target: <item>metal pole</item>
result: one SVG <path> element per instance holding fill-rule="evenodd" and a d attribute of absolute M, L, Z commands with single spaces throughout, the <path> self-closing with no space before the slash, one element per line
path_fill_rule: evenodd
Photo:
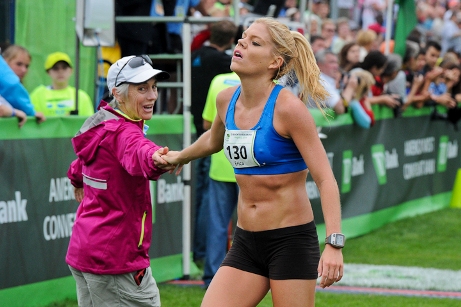
<path fill-rule="evenodd" d="M 191 53 L 190 49 L 191 41 L 191 26 L 188 20 L 186 19 L 183 24 L 182 30 L 183 48 L 183 78 L 184 82 L 183 101 L 183 120 L 184 124 L 183 145 L 184 148 L 188 147 L 191 143 L 191 114 L 190 110 L 191 102 Z M 183 239 L 183 279 L 190 279 L 190 263 L 191 241 L 191 163 L 188 164 L 184 165 L 183 170 L 184 194 L 182 218 L 182 223 L 183 227 L 182 231 Z"/>
<path fill-rule="evenodd" d="M 309 1 L 308 6 L 309 14 L 307 20 L 307 26 L 306 28 L 309 40 L 310 42 L 311 32 L 311 26 L 312 8 L 312 4 L 313 0 Z M 316 33 L 317 35 L 317 31 L 316 29 Z M 301 13 L 304 14 L 304 12 Z"/>
<path fill-rule="evenodd" d="M 385 53 L 383 54 L 388 55 L 390 52 L 390 40 L 392 31 L 393 21 L 393 10 L 394 2 L 393 0 L 389 0 L 388 6 L 387 9 L 386 23 L 385 42 Z"/>
<path fill-rule="evenodd" d="M 304 24 L 303 25 L 305 25 L 304 22 L 305 24 L 305 17 L 306 5 L 306 1 L 308 0 L 300 0 L 299 5 L 300 18 L 300 22 Z"/>
<path fill-rule="evenodd" d="M 240 13 L 239 9 L 240 1 L 233 1 L 234 13 L 234 22 L 237 26 L 240 25 Z"/>
<path fill-rule="evenodd" d="M 79 81 L 79 75 L 80 55 L 80 41 L 77 32 L 76 33 L 76 43 L 75 62 L 75 87 L 76 91 L 75 96 L 75 109 L 69 113 L 72 115 L 78 115 L 78 107 L 79 101 L 78 101 Z"/>
<path fill-rule="evenodd" d="M 331 6 L 330 14 L 330 18 L 336 21 L 339 15 L 338 1 L 336 0 L 330 0 L 330 8 Z"/>

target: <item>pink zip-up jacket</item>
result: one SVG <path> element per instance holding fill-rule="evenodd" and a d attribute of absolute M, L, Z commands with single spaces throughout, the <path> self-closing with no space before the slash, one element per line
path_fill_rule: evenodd
<path fill-rule="evenodd" d="M 98 112 L 86 120 L 79 132 L 72 140 L 73 146 L 78 158 L 72 162 L 67 174 L 73 186 L 84 189 L 84 197 L 78 208 L 66 257 L 67 264 L 80 271 L 96 274 L 122 274 L 146 268 L 151 264 L 148 253 L 151 241 L 152 223 L 152 206 L 148 180 L 156 180 L 165 172 L 154 165 L 152 155 L 161 147 L 144 137 L 143 129 L 144 121 L 133 121 L 124 117 L 109 106 L 106 102 L 102 101 Z"/>

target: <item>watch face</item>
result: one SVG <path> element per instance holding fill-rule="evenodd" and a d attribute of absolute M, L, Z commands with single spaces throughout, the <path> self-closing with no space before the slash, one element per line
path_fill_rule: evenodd
<path fill-rule="evenodd" d="M 336 238 L 335 242 L 336 241 L 335 243 L 338 245 L 342 245 L 340 246 L 344 245 L 344 236 L 340 235 L 336 235 L 335 240 Z"/>

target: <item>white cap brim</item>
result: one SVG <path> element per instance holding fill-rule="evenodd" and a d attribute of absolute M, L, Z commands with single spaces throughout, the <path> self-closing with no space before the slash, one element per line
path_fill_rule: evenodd
<path fill-rule="evenodd" d="M 135 83 L 137 84 L 145 82 L 155 77 L 155 79 L 159 81 L 162 80 L 168 79 L 170 76 L 167 72 L 159 70 L 153 69 L 152 70 L 148 70 L 144 71 L 133 77 L 128 80 L 124 81 L 127 83 Z"/>

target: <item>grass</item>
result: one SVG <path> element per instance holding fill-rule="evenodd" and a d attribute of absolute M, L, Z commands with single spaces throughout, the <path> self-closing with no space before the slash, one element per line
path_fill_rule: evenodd
<path fill-rule="evenodd" d="M 385 307 L 394 306 L 417 307 L 460 307 L 460 301 L 455 299 L 421 298 L 415 297 L 393 296 L 346 294 L 340 294 L 324 293 L 316 292 L 316 307 L 338 306 L 345 307 Z M 159 287 L 161 295 L 162 307 L 187 307 L 200 306 L 201 300 L 204 294 L 204 290 L 199 287 L 189 287 L 161 284 Z M 257 307 L 273 307 L 270 294 L 269 293 Z M 68 307 L 74 307 L 77 305 L 69 305 Z M 63 306 L 54 306 L 57 307 L 65 307 Z"/>
<path fill-rule="evenodd" d="M 389 224 L 373 232 L 361 237 L 348 240 L 343 251 L 343 255 L 346 263 L 411 266 L 442 269 L 461 270 L 461 264 L 459 252 L 461 251 L 461 240 L 459 240 L 461 215 L 461 209 L 445 209 L 411 218 L 402 220 Z"/>
<path fill-rule="evenodd" d="M 364 236 L 347 240 L 343 253 L 346 263 L 376 264 L 383 265 L 415 266 L 429 268 L 461 270 L 461 263 L 459 259 L 459 251 L 461 251 L 461 240 L 459 240 L 459 227 L 461 219 L 461 209 L 445 209 L 442 210 L 399 221 L 392 223 Z M 360 294 L 341 294 L 321 292 L 316 292 L 316 307 L 337 306 L 339 301 L 341 307 L 366 307 L 370 306 L 379 307 L 384 306 L 427 307 L 450 307 L 460 306 L 460 301 L 456 299 L 450 299 L 419 297 L 391 296 Z M 204 289 L 196 286 L 180 286 L 168 284 L 159 284 L 162 307 L 189 307 L 200 306 L 201 300 L 204 294 Z M 77 301 L 68 300 L 52 304 L 46 307 L 77 307 Z M 257 307 L 272 307 L 270 292 Z"/>

